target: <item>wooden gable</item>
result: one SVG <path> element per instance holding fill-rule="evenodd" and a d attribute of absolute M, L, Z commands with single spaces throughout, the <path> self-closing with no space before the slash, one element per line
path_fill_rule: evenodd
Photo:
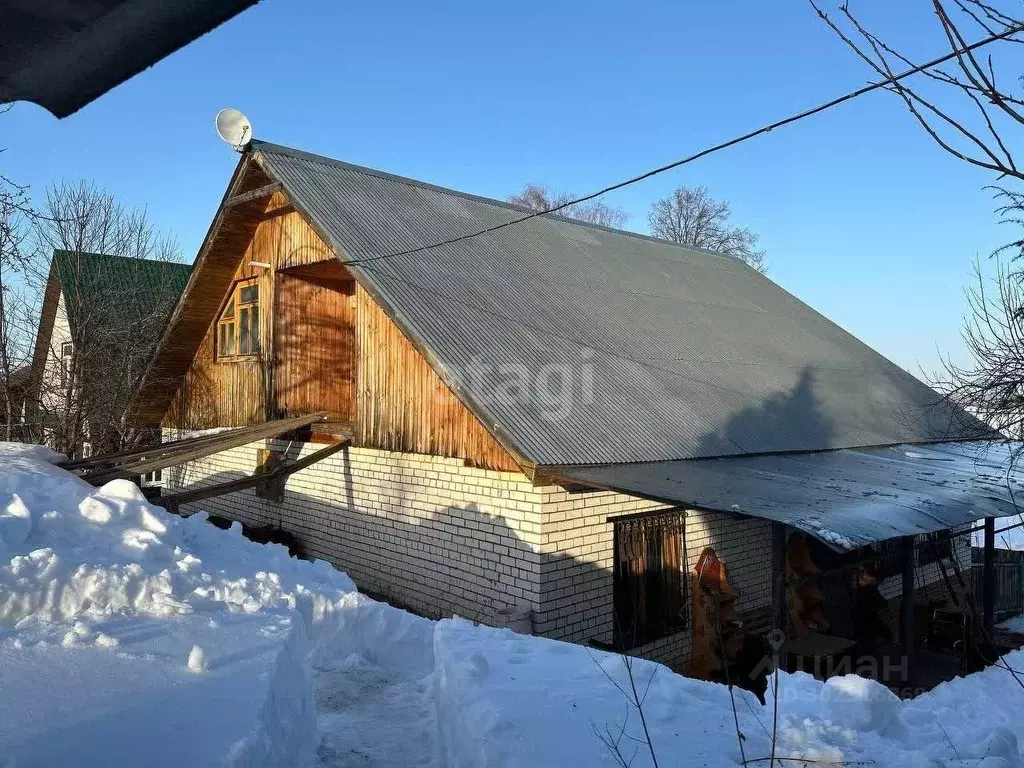
<path fill-rule="evenodd" d="M 31 387 L 37 387 L 42 380 L 51 347 L 51 343 L 61 292 L 61 288 L 53 261 L 51 261 L 43 297 L 39 324 L 37 330 L 31 365 Z M 38 392 L 33 392 L 34 396 L 38 396 Z"/>
<path fill-rule="evenodd" d="M 519 465 L 449 388 L 410 340 L 334 255 L 332 250 L 279 190 L 262 202 L 247 242 L 236 241 L 233 257 L 215 242 L 209 250 L 218 252 L 215 297 L 203 277 L 210 257 L 199 265 L 182 304 L 189 307 L 189 291 L 202 290 L 205 327 L 195 329 L 199 339 L 187 369 L 181 376 L 163 416 L 163 426 L 190 429 L 240 426 L 322 410 L 331 414 L 331 420 L 352 430 L 357 445 L 387 450 L 430 454 L 464 459 L 474 466 L 518 472 Z M 218 325 L 230 295 L 239 283 L 257 285 L 261 299 L 259 322 L 260 350 L 257 356 L 233 357 L 218 354 Z M 181 316 L 174 321 L 161 350 L 187 346 L 175 338 L 182 327 L 195 327 L 195 319 Z M 153 369 L 162 364 L 159 353 Z"/>

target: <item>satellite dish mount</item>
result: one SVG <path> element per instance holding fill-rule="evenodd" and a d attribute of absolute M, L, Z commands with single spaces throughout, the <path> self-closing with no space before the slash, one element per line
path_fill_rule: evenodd
<path fill-rule="evenodd" d="M 220 138 L 239 152 L 243 152 L 252 139 L 252 124 L 245 115 L 237 109 L 226 108 L 218 112 L 215 121 L 216 130 Z"/>

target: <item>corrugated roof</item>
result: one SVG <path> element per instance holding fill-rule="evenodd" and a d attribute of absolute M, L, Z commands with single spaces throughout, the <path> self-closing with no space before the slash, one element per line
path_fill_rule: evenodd
<path fill-rule="evenodd" d="M 947 529 L 977 521 L 981 517 L 1000 517 L 1018 513 L 1013 498 L 1024 499 L 1024 478 L 1011 459 L 1013 450 L 1020 451 L 1020 444 L 990 443 L 954 443 L 843 450 L 814 453 L 663 462 L 612 466 L 572 467 L 553 470 L 559 478 L 686 506 L 732 513 L 772 520 L 796 527 L 842 551 L 892 538 Z"/>
<path fill-rule="evenodd" d="M 96 324 L 114 323 L 128 325 L 150 319 L 155 312 L 171 313 L 187 282 L 191 271 L 191 265 L 171 262 L 94 253 L 54 250 L 53 265 L 63 293 L 70 326 L 73 332 L 84 318 Z"/>
<path fill-rule="evenodd" d="M 926 442 L 961 437 L 967 427 L 982 435 L 989 429 L 969 416 L 946 405 L 934 391 L 741 261 L 638 235 L 553 217 L 540 217 L 452 245 L 353 267 L 416 343 L 428 350 L 447 380 L 519 454 L 539 464 L 605 464 Z M 254 141 L 255 157 L 346 261 L 423 246 L 521 217 L 523 209 L 271 144 Z"/>

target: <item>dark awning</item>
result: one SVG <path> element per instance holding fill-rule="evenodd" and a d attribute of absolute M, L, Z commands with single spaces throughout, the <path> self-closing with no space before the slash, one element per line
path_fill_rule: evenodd
<path fill-rule="evenodd" d="M 25 99 L 43 106 L 58 117 L 66 117 L 119 84 L 254 4 L 259 0 L 43 0 L 34 3 L 21 0 L 0 0 L 0 103 Z"/>
<path fill-rule="evenodd" d="M 954 442 L 807 453 L 595 466 L 546 467 L 545 471 L 558 478 L 670 503 L 772 520 L 798 528 L 843 551 L 891 538 L 952 528 L 986 517 L 1001 517 L 1017 513 L 1014 498 L 1024 501 L 1024 475 L 1012 469 L 1012 453 L 1022 447 L 1020 443 L 992 442 Z"/>

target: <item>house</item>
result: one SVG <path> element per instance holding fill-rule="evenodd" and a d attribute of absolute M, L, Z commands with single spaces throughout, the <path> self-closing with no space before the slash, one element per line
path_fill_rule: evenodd
<path fill-rule="evenodd" d="M 521 605 L 532 610 L 532 631 L 550 637 L 619 647 L 685 667 L 710 640 L 697 631 L 695 566 L 710 563 L 729 586 L 735 620 L 770 624 L 782 571 L 815 570 L 811 559 L 826 557 L 864 578 L 881 578 L 880 600 L 921 597 L 969 562 L 969 537 L 950 534 L 1012 507 L 1004 489 L 976 478 L 965 438 L 993 439 L 992 431 L 759 273 L 733 258 L 554 216 L 528 218 L 526 209 L 255 140 L 245 148 L 133 409 L 136 418 L 163 424 L 166 433 L 242 426 L 318 412 L 328 415 L 315 429 L 235 447 L 189 462 L 171 473 L 171 488 L 195 488 L 246 477 L 273 456 L 306 456 L 337 439 L 352 445 L 292 475 L 280 495 L 258 489 L 218 496 L 184 509 L 286 529 L 307 553 L 342 567 L 363 590 L 427 615 L 503 621 Z M 900 555 L 893 570 L 861 574 L 867 545 Z M 826 626 L 819 606 L 793 619 L 820 630 Z"/>
<path fill-rule="evenodd" d="M 80 456 L 94 451 L 115 450 L 136 439 L 122 427 L 123 414 L 136 392 L 143 373 L 189 275 L 191 265 L 123 256 L 55 250 L 50 263 L 32 359 L 32 380 L 25 421 L 43 441 L 58 450 Z"/>

